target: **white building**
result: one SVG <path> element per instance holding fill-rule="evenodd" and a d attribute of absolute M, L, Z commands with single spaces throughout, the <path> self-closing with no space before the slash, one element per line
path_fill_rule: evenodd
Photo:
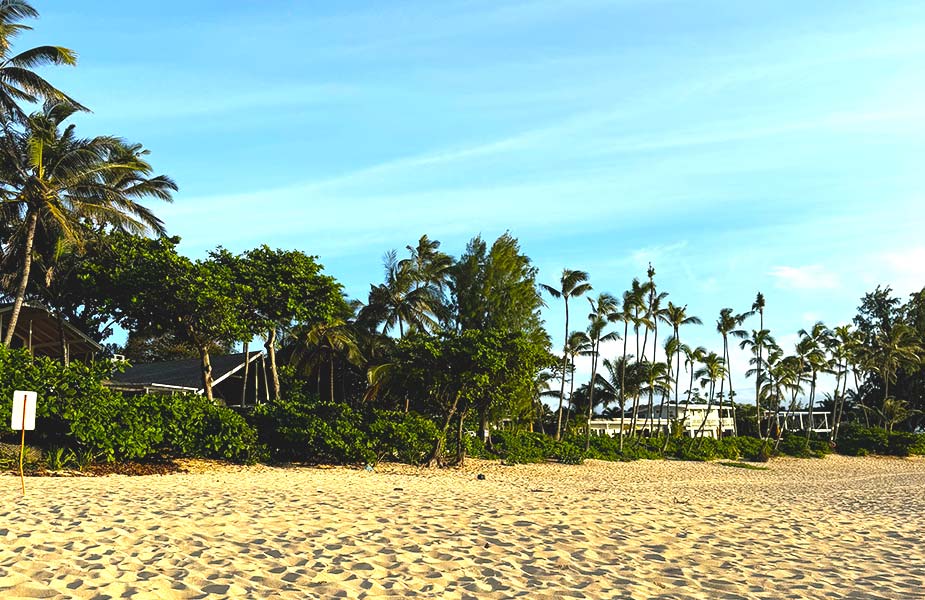
<path fill-rule="evenodd" d="M 639 407 L 635 431 L 654 434 L 670 431 L 673 423 L 680 422 L 685 436 L 691 437 L 718 437 L 720 433 L 724 435 L 733 435 L 735 431 L 735 424 L 729 407 L 725 406 L 720 410 L 717 405 L 699 404 L 686 405 L 682 402 L 676 411 L 673 404 L 662 404 L 653 407 L 653 413 L 650 418 L 648 405 Z M 633 430 L 631 411 L 627 410 L 622 419 L 593 419 L 590 423 L 591 434 L 615 436 L 623 429 L 624 433 L 629 433 Z"/>

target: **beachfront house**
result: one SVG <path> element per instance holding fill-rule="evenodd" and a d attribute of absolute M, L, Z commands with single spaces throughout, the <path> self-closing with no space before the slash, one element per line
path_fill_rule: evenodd
<path fill-rule="evenodd" d="M 62 361 L 66 364 L 72 360 L 90 364 L 103 349 L 100 345 L 66 320 L 56 315 L 42 305 L 31 303 L 24 303 L 21 308 L 10 347 L 26 349 L 34 356 L 43 356 Z M 13 308 L 12 304 L 0 305 L 0 332 L 5 333 Z"/>
<path fill-rule="evenodd" d="M 248 406 L 268 401 L 270 396 L 264 352 L 260 351 L 225 355 L 211 356 L 213 383 L 213 395 L 216 401 L 229 406 Z M 126 394 L 161 394 L 184 393 L 203 394 L 201 362 L 198 358 L 185 359 L 133 365 L 123 370 L 116 369 L 107 387 Z"/>
<path fill-rule="evenodd" d="M 681 424 L 683 435 L 690 437 L 708 437 L 715 438 L 721 435 L 735 435 L 735 424 L 730 408 L 725 406 L 721 409 L 715 404 L 680 404 L 676 410 L 672 403 L 655 405 L 650 415 L 649 406 L 640 406 L 634 430 L 648 436 L 671 431 L 672 424 L 677 422 Z M 633 432 L 632 413 L 628 410 L 622 417 L 607 419 L 593 419 L 590 423 L 591 434 L 615 436 L 623 429 L 625 435 Z"/>

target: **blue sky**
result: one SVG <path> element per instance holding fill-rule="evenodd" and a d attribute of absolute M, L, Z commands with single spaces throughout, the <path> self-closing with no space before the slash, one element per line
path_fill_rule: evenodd
<path fill-rule="evenodd" d="M 424 232 L 457 255 L 475 233 L 490 239 L 510 229 L 540 269 L 540 280 L 553 283 L 564 266 L 589 271 L 595 290 L 620 294 L 653 261 L 660 287 L 709 324 L 682 333 L 690 341 L 720 349 L 712 324 L 722 306 L 746 310 L 759 289 L 768 297 L 767 322 L 780 341 L 791 344 L 797 330 L 821 319 L 832 325 L 849 321 L 862 294 L 882 282 L 905 294 L 925 285 L 923 160 L 925 156 L 925 4 L 918 2 L 705 2 L 568 0 L 371 2 L 158 2 L 154 3 L 68 2 L 37 2 L 42 18 L 21 45 L 51 42 L 80 52 L 80 67 L 48 71 L 50 79 L 95 111 L 79 123 L 85 133 L 114 133 L 146 145 L 158 170 L 174 176 L 181 188 L 174 205 L 157 210 L 193 257 L 219 244 L 237 251 L 263 243 L 315 253 L 352 295 L 364 297 L 370 282 L 380 281 L 382 253 L 411 244 Z M 561 306 L 552 302 L 546 320 L 557 344 L 562 342 Z"/>

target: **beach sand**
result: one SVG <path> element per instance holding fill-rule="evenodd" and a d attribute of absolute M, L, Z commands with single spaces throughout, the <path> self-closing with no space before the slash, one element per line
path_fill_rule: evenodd
<path fill-rule="evenodd" d="M 706 463 L 646 461 L 624 464 L 589 461 L 580 467 L 554 464 L 509 466 L 472 460 L 465 469 L 436 471 L 380 464 L 373 473 L 349 469 L 243 467 L 191 465 L 198 472 L 157 476 L 60 477 L 27 478 L 27 497 L 20 497 L 18 476 L 0 475 L 0 598 L 186 598 L 217 597 L 290 598 L 514 598 L 925 598 L 925 460 L 831 457 L 821 460 L 777 459 L 763 472 Z"/>

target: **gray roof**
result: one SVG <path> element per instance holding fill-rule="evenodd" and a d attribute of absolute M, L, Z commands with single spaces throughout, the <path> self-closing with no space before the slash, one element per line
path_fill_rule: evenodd
<path fill-rule="evenodd" d="M 200 360 L 196 358 L 134 365 L 122 372 L 113 374 L 112 381 L 117 384 L 134 385 L 160 385 L 198 390 L 202 390 Z M 244 367 L 244 353 L 237 353 L 210 357 L 214 385 Z M 261 352 L 250 352 L 248 359 L 250 363 L 263 354 Z"/>

